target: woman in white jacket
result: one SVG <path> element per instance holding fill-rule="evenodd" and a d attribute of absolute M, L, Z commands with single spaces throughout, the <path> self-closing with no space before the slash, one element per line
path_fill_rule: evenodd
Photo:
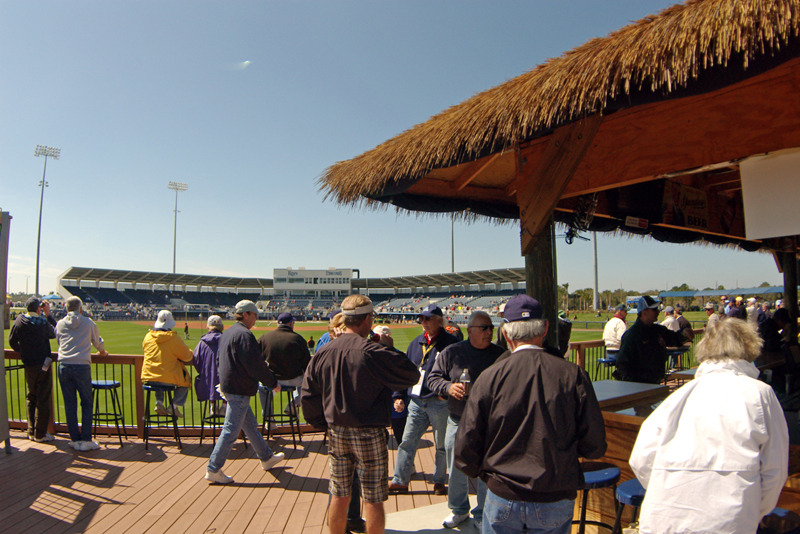
<path fill-rule="evenodd" d="M 668 397 L 642 425 L 630 459 L 630 465 L 647 492 L 641 510 L 639 529 L 643 533 L 755 533 L 760 519 L 774 508 L 787 477 L 789 442 L 787 426 L 782 408 L 771 387 L 757 380 L 759 372 L 751 362 L 760 354 L 761 341 L 755 330 L 743 320 L 726 318 L 713 329 L 708 329 L 697 347 L 696 356 L 700 364 L 694 379 Z"/>

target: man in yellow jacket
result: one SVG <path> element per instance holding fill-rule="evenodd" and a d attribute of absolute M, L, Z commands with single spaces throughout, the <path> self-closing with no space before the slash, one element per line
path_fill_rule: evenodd
<path fill-rule="evenodd" d="M 185 369 L 185 363 L 192 362 L 192 352 L 176 332 L 172 330 L 176 323 L 170 311 L 162 309 L 159 313 L 153 329 L 149 330 L 143 341 L 143 348 L 144 360 L 141 378 L 143 382 L 153 385 L 171 385 L 176 386 L 172 407 L 164 407 L 164 392 L 156 391 L 156 405 L 155 410 L 158 415 L 168 415 L 173 414 L 178 417 L 184 417 L 181 409 L 187 400 L 190 384 L 189 376 Z"/>

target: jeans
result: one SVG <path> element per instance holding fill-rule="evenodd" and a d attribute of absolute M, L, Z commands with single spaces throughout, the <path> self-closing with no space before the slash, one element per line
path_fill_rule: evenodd
<path fill-rule="evenodd" d="M 58 364 L 58 376 L 64 402 L 66 420 L 71 441 L 91 441 L 92 435 L 93 411 L 93 394 L 91 382 L 91 364 L 78 364 L 74 365 L 64 364 Z M 81 412 L 81 427 L 79 431 L 77 412 L 77 398 L 78 394 L 80 396 Z"/>
<path fill-rule="evenodd" d="M 272 457 L 273 453 L 264 439 L 255 416 L 250 407 L 250 397 L 226 393 L 227 401 L 227 408 L 223 428 L 210 457 L 207 469 L 215 473 L 222 468 L 229 454 L 241 431 L 246 435 L 259 459 L 266 460 Z"/>
<path fill-rule="evenodd" d="M 28 392 L 26 397 L 28 426 L 27 431 L 29 437 L 42 438 L 46 435 L 51 413 L 52 379 L 52 364 L 47 371 L 42 371 L 41 365 L 25 365 L 25 373 Z"/>
<path fill-rule="evenodd" d="M 463 515 L 469 512 L 469 482 L 470 478 L 454 466 L 454 450 L 456 435 L 458 428 L 458 421 L 451 415 L 447 420 L 447 427 L 445 441 L 446 454 L 449 473 L 448 506 L 455 515 Z M 478 488 L 477 493 L 477 506 L 472 510 L 472 514 L 477 521 L 482 521 L 487 489 L 486 485 L 481 479 L 477 479 Z"/>
<path fill-rule="evenodd" d="M 183 407 L 185 404 L 188 397 L 189 389 L 188 387 L 175 386 L 175 384 L 149 381 L 147 383 L 148 384 L 156 386 L 172 386 L 176 388 L 173 394 L 173 400 L 172 404 L 176 406 Z M 161 391 L 155 391 L 154 393 L 157 401 L 164 402 L 165 392 Z"/>
<path fill-rule="evenodd" d="M 445 437 L 448 414 L 447 401 L 435 397 L 425 399 L 411 399 L 408 408 L 409 412 L 403 436 L 402 442 L 398 448 L 396 463 L 392 482 L 405 486 L 409 484 L 415 456 L 421 437 L 430 425 L 433 430 L 436 450 L 435 455 L 435 469 L 433 477 L 434 483 L 447 484 L 447 466 L 445 448 Z"/>
<path fill-rule="evenodd" d="M 260 404 L 262 408 L 262 421 L 271 420 L 273 412 L 273 401 L 274 395 L 271 389 L 259 383 L 258 393 Z M 283 388 L 288 387 L 294 387 L 293 396 L 293 402 L 297 408 L 300 406 L 299 391 L 303 381 L 303 375 L 290 380 L 278 380 L 278 384 Z"/>
<path fill-rule="evenodd" d="M 559 534 L 570 534 L 574 507 L 574 500 L 568 499 L 550 503 L 533 503 L 521 501 L 507 500 L 498 496 L 489 490 L 487 494 L 482 525 L 482 534 L 517 534 L 521 533 L 540 534 L 548 533 Z"/>

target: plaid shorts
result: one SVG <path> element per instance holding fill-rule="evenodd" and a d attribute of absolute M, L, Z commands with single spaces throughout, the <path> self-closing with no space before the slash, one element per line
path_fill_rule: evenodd
<path fill-rule="evenodd" d="M 372 503 L 385 502 L 388 498 L 388 450 L 384 427 L 374 427 L 355 428 L 331 425 L 329 429 L 330 440 L 329 449 L 330 478 L 329 489 L 332 496 L 341 497 L 350 496 L 354 471 L 357 470 L 361 486 L 363 502 Z"/>

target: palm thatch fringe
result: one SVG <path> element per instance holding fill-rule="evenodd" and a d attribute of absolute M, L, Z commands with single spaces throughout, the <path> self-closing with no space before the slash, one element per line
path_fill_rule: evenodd
<path fill-rule="evenodd" d="M 343 204 L 362 205 L 362 195 L 375 195 L 391 183 L 422 178 L 431 170 L 504 149 L 549 128 L 603 110 L 611 100 L 636 90 L 671 92 L 693 80 L 705 69 L 719 65 L 726 67 L 732 57 L 742 58 L 744 69 L 759 55 L 777 52 L 790 40 L 797 37 L 800 24 L 800 0 L 688 0 L 627 26 L 603 38 L 596 38 L 513 79 L 450 108 L 359 156 L 330 166 L 317 180 L 326 197 Z M 366 207 L 375 208 L 372 201 L 366 201 Z"/>

